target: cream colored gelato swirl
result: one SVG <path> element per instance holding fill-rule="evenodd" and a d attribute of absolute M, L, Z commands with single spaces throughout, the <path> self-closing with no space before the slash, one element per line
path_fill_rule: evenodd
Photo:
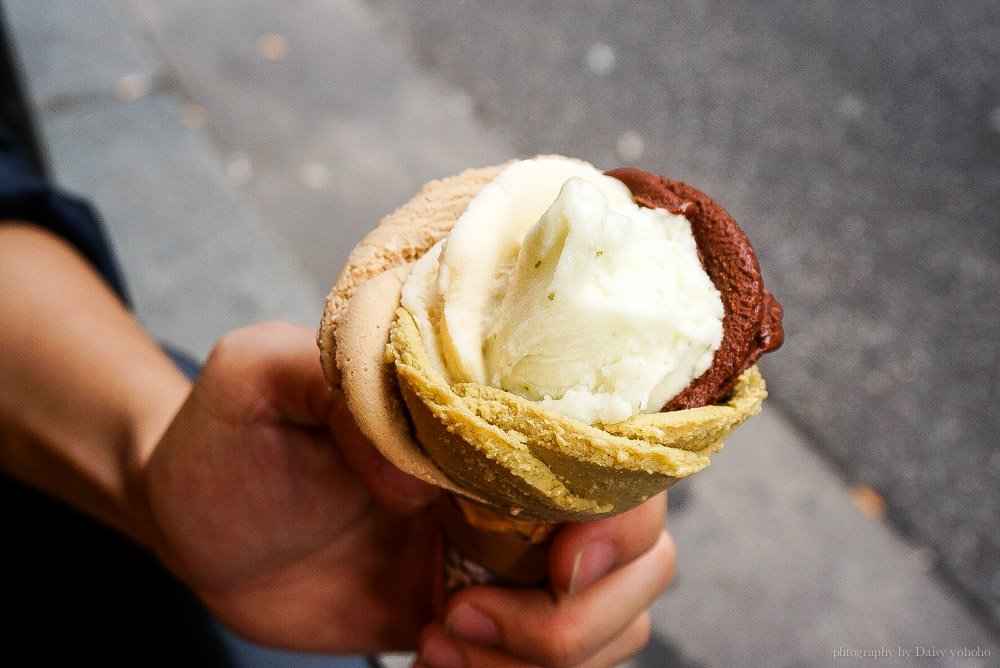
<path fill-rule="evenodd" d="M 449 383 L 470 382 L 493 386 L 539 403 L 543 407 L 590 424 L 614 424 L 639 413 L 654 413 L 709 367 L 723 337 L 721 297 L 701 265 L 689 222 L 684 216 L 636 205 L 627 187 L 579 160 L 547 157 L 513 163 L 477 193 L 447 237 L 420 258 L 402 289 L 402 305 L 415 320 L 430 361 Z"/>

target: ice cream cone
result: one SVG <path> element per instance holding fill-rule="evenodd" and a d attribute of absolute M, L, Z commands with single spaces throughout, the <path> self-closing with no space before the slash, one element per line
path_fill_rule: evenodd
<path fill-rule="evenodd" d="M 460 496 L 452 495 L 445 509 L 445 589 L 449 592 L 469 584 L 488 584 L 522 586 L 537 586 L 547 579 L 547 559 L 549 542 L 557 524 L 513 518 L 488 506 L 469 501 Z"/>
<path fill-rule="evenodd" d="M 537 583 L 546 572 L 545 552 L 552 529 L 560 522 L 601 517 L 629 509 L 670 486 L 677 480 L 705 468 L 733 428 L 758 411 L 767 391 L 755 365 L 741 374 L 729 399 L 717 405 L 642 415 L 611 425 L 591 425 L 546 410 L 536 403 L 493 387 L 472 383 L 449 383 L 429 361 L 420 333 L 409 312 L 399 307 L 400 291 L 413 262 L 448 232 L 474 195 L 501 170 L 502 166 L 474 170 L 427 184 L 415 198 L 385 219 L 355 248 L 329 296 L 319 334 L 324 369 L 335 392 L 340 392 L 361 430 L 388 460 L 405 472 L 447 490 L 455 501 L 446 508 L 446 578 L 450 587 L 475 582 Z"/>

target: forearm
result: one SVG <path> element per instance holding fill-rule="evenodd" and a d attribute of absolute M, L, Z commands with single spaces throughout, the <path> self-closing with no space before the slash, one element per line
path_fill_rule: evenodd
<path fill-rule="evenodd" d="M 158 438 L 188 392 L 190 386 L 93 269 L 68 243 L 40 229 L 19 223 L 0 223 L 0 444 L 0 469 L 56 496 L 114 526 L 142 542 L 147 542 L 147 520 L 133 483 Z"/>

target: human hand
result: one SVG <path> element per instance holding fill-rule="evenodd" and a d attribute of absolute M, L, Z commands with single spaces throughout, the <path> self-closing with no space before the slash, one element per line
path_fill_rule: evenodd
<path fill-rule="evenodd" d="M 437 514 L 423 510 L 437 492 L 377 460 L 352 423 L 338 413 L 319 365 L 313 331 L 292 325 L 271 323 L 240 330 L 224 337 L 212 353 L 189 396 L 156 445 L 141 478 L 148 503 L 154 552 L 190 587 L 227 626 L 256 642 L 305 650 L 333 652 L 370 652 L 414 647 L 418 631 L 430 618 L 433 552 L 439 539 Z M 362 483 L 347 459 L 363 472 L 369 486 Z"/>
<path fill-rule="evenodd" d="M 305 650 L 346 653 L 412 649 L 419 641 L 424 665 L 545 665 L 610 665 L 637 651 L 648 637 L 647 607 L 673 578 L 673 544 L 662 530 L 665 505 L 662 495 L 618 517 L 561 528 L 550 553 L 551 590 L 470 587 L 452 596 L 445 608 L 445 623 L 432 622 L 430 608 L 441 530 L 435 490 L 394 469 L 365 441 L 344 409 L 334 401 L 320 370 L 311 330 L 275 323 L 244 329 L 225 337 L 212 354 L 192 392 L 157 443 L 140 479 L 149 510 L 153 549 L 229 627 L 256 642 Z M 469 620 L 476 610 L 495 620 L 496 634 Z"/>
<path fill-rule="evenodd" d="M 444 610 L 444 622 L 432 623 L 421 633 L 419 667 L 454 668 L 465 666 L 614 666 L 644 647 L 649 635 L 649 605 L 672 581 L 675 567 L 675 551 L 672 539 L 663 529 L 666 507 L 665 492 L 626 513 L 593 522 L 564 525 L 555 537 L 549 557 L 550 589 L 509 589 L 494 587 L 468 587 L 451 596 Z"/>

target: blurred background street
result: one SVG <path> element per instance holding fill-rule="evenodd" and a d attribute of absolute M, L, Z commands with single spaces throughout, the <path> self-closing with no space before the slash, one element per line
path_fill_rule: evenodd
<path fill-rule="evenodd" d="M 427 180 L 516 157 L 552 152 L 580 157 L 606 169 L 628 163 L 690 183 L 715 196 L 739 221 L 757 249 L 766 282 L 785 307 L 786 345 L 762 364 L 771 395 L 766 412 L 738 433 L 708 471 L 672 489 L 670 526 L 679 546 L 677 584 L 656 604 L 655 639 L 633 666 L 864 665 L 836 650 L 939 648 L 947 657 L 890 658 L 889 665 L 1000 666 L 1000 268 L 1000 5 L 992 0 L 905 3 L 751 0 L 495 2 L 372 0 L 50 0 L 2 0 L 53 173 L 62 184 L 95 201 L 107 219 L 144 321 L 159 337 L 202 357 L 223 331 L 260 318 L 281 317 L 316 325 L 324 296 L 352 245 L 383 215 L 404 202 Z"/>

